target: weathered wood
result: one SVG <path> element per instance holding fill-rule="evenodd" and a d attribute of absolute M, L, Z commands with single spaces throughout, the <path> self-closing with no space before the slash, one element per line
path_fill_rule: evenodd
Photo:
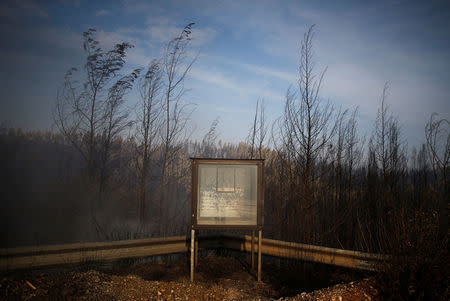
<path fill-rule="evenodd" d="M 252 231 L 251 242 L 251 270 L 254 271 L 254 245 L 255 231 Z"/>
<path fill-rule="evenodd" d="M 198 234 L 195 240 L 194 252 L 195 254 L 194 263 L 195 261 L 195 267 L 198 267 L 198 247 L 199 249 L 198 242 Z"/>
<path fill-rule="evenodd" d="M 257 276 L 258 282 L 261 282 L 261 269 L 262 261 L 261 263 L 262 258 L 261 254 L 262 248 L 262 231 L 261 228 L 258 232 L 258 274 Z"/>
<path fill-rule="evenodd" d="M 193 228 L 191 231 L 191 237 L 190 254 L 190 281 L 193 282 L 194 280 L 194 254 L 195 242 L 194 244 L 195 236 L 195 231 Z"/>

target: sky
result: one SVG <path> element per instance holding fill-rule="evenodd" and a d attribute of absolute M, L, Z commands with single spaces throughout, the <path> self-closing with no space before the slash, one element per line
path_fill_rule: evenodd
<path fill-rule="evenodd" d="M 390 87 L 387 102 L 393 115 L 398 118 L 405 139 L 410 146 L 417 146 L 424 142 L 424 126 L 434 111 L 442 118 L 450 119 L 450 3 L 445 1 L 214 1 L 141 1 L 135 0 L 105 1 L 62 0 L 58 1 L 7 0 L 0 3 L 0 96 L 0 122 L 8 126 L 30 130 L 49 130 L 53 124 L 51 112 L 55 102 L 57 90 L 62 84 L 65 72 L 72 67 L 82 68 L 85 58 L 82 46 L 82 33 L 90 28 L 95 28 L 102 46 L 106 49 L 119 42 L 128 42 L 136 46 L 128 52 L 128 67 L 145 66 L 153 59 L 161 57 L 163 46 L 189 23 L 194 22 L 190 53 L 199 55 L 186 80 L 184 101 L 196 107 L 191 117 L 192 138 L 200 141 L 214 119 L 219 118 L 218 135 L 222 141 L 235 142 L 245 140 L 251 125 L 257 99 L 264 99 L 268 123 L 275 121 L 283 112 L 286 90 L 297 87 L 300 43 L 307 28 L 315 23 L 314 58 L 317 73 L 327 68 L 320 97 L 338 108 L 351 109 L 358 108 L 358 122 L 361 135 L 371 136 L 384 83 L 389 81 Z M 139 100 L 136 92 L 127 95 L 130 108 Z"/>

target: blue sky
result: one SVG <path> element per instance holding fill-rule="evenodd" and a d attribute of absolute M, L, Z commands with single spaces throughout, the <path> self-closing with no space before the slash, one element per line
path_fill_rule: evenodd
<path fill-rule="evenodd" d="M 192 116 L 193 139 L 201 139 L 214 119 L 219 116 L 219 138 L 224 141 L 239 142 L 247 136 L 257 99 L 264 99 L 270 123 L 282 114 L 286 89 L 296 85 L 300 42 L 307 27 L 315 23 L 314 54 L 318 71 L 327 68 L 321 96 L 338 107 L 353 109 L 359 107 L 360 133 L 370 135 L 384 83 L 389 80 L 391 87 L 388 102 L 392 112 L 400 121 L 404 135 L 410 146 L 423 142 L 425 122 L 434 111 L 442 117 L 450 119 L 450 5 L 443 1 L 191 1 L 139 1 L 135 0 L 113 1 L 42 1 L 22 0 L 1 2 L 0 7 L 0 32 L 2 42 L 0 48 L 0 121 L 24 129 L 49 129 L 52 123 L 51 110 L 55 100 L 57 88 L 61 85 L 66 69 L 83 64 L 82 33 L 92 27 L 97 29 L 100 42 L 108 49 L 113 43 L 125 41 L 135 45 L 128 55 L 130 66 L 146 66 L 151 59 L 160 57 L 163 44 L 180 32 L 184 25 L 195 21 L 193 29 L 192 53 L 200 53 L 186 81 L 185 101 L 196 105 L 196 109 Z M 130 106 L 137 101 L 137 95 L 132 92 L 129 96 Z"/>

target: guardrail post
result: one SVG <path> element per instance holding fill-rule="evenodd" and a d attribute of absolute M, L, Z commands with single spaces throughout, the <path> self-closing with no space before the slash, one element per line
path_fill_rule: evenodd
<path fill-rule="evenodd" d="M 195 242 L 194 244 L 195 238 L 195 231 L 193 228 L 191 231 L 191 236 L 190 257 L 190 281 L 193 282 L 194 280 L 194 254 Z"/>
<path fill-rule="evenodd" d="M 262 231 L 260 228 L 258 235 L 258 272 L 257 274 L 258 282 L 261 282 L 261 261 L 262 237 Z"/>
<path fill-rule="evenodd" d="M 251 237 L 251 270 L 254 271 L 254 244 L 255 232 L 253 229 Z"/>
<path fill-rule="evenodd" d="M 198 266 L 198 251 L 199 239 L 198 234 L 197 232 L 197 236 L 195 240 L 194 253 L 195 259 L 194 257 L 195 267 L 196 269 Z"/>

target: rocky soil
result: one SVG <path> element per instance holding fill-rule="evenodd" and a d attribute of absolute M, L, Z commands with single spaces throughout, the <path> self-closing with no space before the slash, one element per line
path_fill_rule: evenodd
<path fill-rule="evenodd" d="M 287 272 L 270 263 L 263 264 L 263 282 L 257 283 L 245 260 L 232 257 L 204 257 L 199 260 L 194 283 L 189 282 L 188 260 L 177 260 L 166 263 L 145 263 L 123 264 L 111 266 L 93 266 L 75 267 L 53 270 L 29 271 L 0 276 L 0 300 L 281 300 L 285 301 L 302 300 L 380 300 L 372 278 L 361 278 L 361 274 L 357 274 L 344 270 L 332 270 L 327 277 L 321 276 L 322 281 L 308 281 L 292 276 L 292 271 Z M 314 289 L 320 284 L 330 285 L 319 289 Z"/>

